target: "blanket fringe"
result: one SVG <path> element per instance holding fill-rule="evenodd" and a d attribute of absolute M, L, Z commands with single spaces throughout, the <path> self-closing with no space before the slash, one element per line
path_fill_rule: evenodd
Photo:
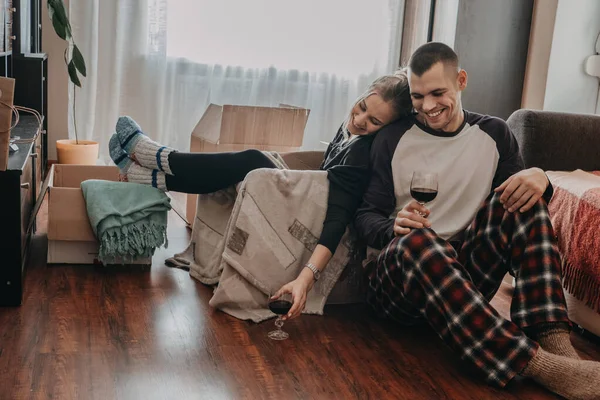
<path fill-rule="evenodd" d="M 600 313 L 600 282 L 598 281 L 598 277 L 588 274 L 575 266 L 567 260 L 563 258 L 562 262 L 563 278 L 563 285 L 566 290 L 576 298 L 584 303 L 593 310 Z"/>
<path fill-rule="evenodd" d="M 141 221 L 116 228 L 106 230 L 100 239 L 99 260 L 105 263 L 116 263 L 130 262 L 138 258 L 150 257 L 154 254 L 155 249 L 162 246 L 168 247 L 167 230 L 165 225 L 159 225 L 151 222 Z"/>

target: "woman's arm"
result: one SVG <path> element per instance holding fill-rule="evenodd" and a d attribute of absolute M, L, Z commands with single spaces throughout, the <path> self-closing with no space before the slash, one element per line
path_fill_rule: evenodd
<path fill-rule="evenodd" d="M 274 299 L 285 293 L 290 293 L 292 296 L 293 304 L 288 314 L 283 317 L 284 320 L 294 318 L 300 315 L 305 306 L 308 293 L 313 287 L 315 281 L 313 271 L 306 267 L 304 267 L 297 278 L 283 286 L 272 298 Z M 319 271 L 323 271 L 332 256 L 331 251 L 326 247 L 321 244 L 317 245 L 308 262 L 315 266 Z"/>
<path fill-rule="evenodd" d="M 329 190 L 327 211 L 319 241 L 308 262 L 314 265 L 319 271 L 323 271 L 332 257 L 339 243 L 345 232 L 347 225 L 351 222 L 360 203 L 369 179 L 369 140 L 361 143 L 349 152 L 348 156 L 342 160 L 342 164 L 328 169 Z M 308 292 L 312 289 L 315 279 L 311 269 L 304 267 L 297 278 L 282 287 L 272 298 L 277 298 L 283 293 L 292 293 L 293 305 L 285 319 L 294 318 L 300 315 L 305 305 Z"/>

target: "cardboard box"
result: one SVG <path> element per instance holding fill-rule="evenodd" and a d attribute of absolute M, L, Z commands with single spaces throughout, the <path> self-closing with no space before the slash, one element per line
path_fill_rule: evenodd
<path fill-rule="evenodd" d="M 305 127 L 310 113 L 308 109 L 282 104 L 278 107 L 262 107 L 227 105 L 221 106 L 210 103 L 191 135 L 190 152 L 230 152 L 254 149 L 287 153 L 297 151 L 302 145 Z M 192 225 L 195 217 L 197 195 L 188 194 L 185 201 L 185 218 L 188 224 Z"/>
<path fill-rule="evenodd" d="M 48 196 L 48 247 L 47 264 L 98 264 L 98 253 L 99 245 L 94 234 L 88 218 L 85 201 L 80 186 L 81 182 L 90 179 L 97 179 L 118 181 L 119 169 L 115 166 L 69 165 L 53 164 L 49 173 Z M 151 258 L 135 260 L 133 264 L 151 265 Z"/>

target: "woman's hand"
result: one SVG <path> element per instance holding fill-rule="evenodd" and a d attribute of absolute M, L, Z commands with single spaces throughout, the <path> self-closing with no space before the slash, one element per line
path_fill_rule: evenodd
<path fill-rule="evenodd" d="M 276 299 L 285 293 L 291 294 L 293 303 L 291 308 L 288 314 L 282 317 L 283 320 L 292 319 L 298 317 L 305 308 L 308 292 L 312 289 L 314 282 L 313 272 L 307 268 L 303 268 L 303 269 L 297 278 L 281 287 L 270 299 Z"/>
<path fill-rule="evenodd" d="M 431 211 L 416 201 L 416 200 L 412 200 L 399 211 L 394 223 L 394 234 L 397 236 L 408 234 L 412 228 L 416 228 L 431 227 L 431 223 L 427 219 Z"/>

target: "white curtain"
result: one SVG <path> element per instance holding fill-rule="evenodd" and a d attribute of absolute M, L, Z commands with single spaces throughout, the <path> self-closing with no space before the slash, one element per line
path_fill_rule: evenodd
<path fill-rule="evenodd" d="M 404 0 L 210 0 L 87 0 L 71 2 L 70 10 L 75 39 L 87 62 L 88 77 L 82 81 L 84 87 L 75 92 L 76 118 L 79 137 L 101 142 L 101 161 L 108 162 L 107 144 L 118 116 L 129 115 L 138 121 L 146 133 L 156 140 L 182 150 L 189 149 L 190 134 L 209 103 L 272 106 L 282 103 L 311 109 L 302 147 L 306 149 L 323 149 L 322 141 L 330 141 L 353 101 L 375 77 L 395 70 L 399 59 L 404 7 Z M 71 111 L 70 135 L 74 136 Z M 71 88 L 70 103 L 74 100 Z"/>

